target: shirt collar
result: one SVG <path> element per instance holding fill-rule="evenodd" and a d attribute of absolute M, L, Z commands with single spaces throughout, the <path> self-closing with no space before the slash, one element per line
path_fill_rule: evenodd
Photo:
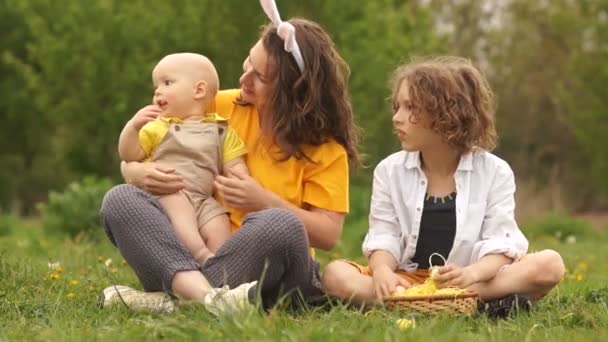
<path fill-rule="evenodd" d="M 420 169 L 421 167 L 420 151 L 416 151 L 414 152 L 406 153 L 405 166 L 408 169 L 413 169 L 415 168 Z M 473 171 L 473 152 L 468 152 L 461 156 L 459 163 L 456 170 L 465 171 Z"/>
<path fill-rule="evenodd" d="M 223 117 L 216 113 L 207 113 L 205 117 L 200 120 L 199 122 L 224 122 L 228 120 L 224 118 Z M 168 117 L 160 116 L 159 119 L 167 123 L 183 124 L 185 122 L 181 119 L 176 117 Z"/>

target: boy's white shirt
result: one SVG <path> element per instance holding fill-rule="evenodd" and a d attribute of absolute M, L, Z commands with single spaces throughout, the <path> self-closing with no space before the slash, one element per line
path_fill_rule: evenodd
<path fill-rule="evenodd" d="M 503 254 L 516 260 L 525 255 L 528 248 L 528 241 L 518 227 L 514 217 L 515 202 L 514 197 L 515 189 L 514 174 L 507 162 L 488 152 L 480 150 L 462 156 L 454 176 L 456 185 L 456 232 L 453 246 L 446 262 L 464 266 L 474 263 L 487 254 Z M 391 253 L 398 262 L 398 268 L 407 271 L 414 271 L 418 264 L 411 261 L 415 253 L 428 181 L 421 168 L 420 153 L 401 151 L 391 155 L 379 163 L 374 172 L 373 189 L 369 219 L 369 230 L 362 245 L 363 253 L 368 257 L 374 250 L 383 250 Z"/>

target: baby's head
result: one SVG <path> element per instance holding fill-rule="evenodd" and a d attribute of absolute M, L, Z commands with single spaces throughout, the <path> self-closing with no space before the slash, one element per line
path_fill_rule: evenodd
<path fill-rule="evenodd" d="M 393 87 L 392 98 L 396 116 L 402 114 L 403 118 L 392 119 L 397 124 L 406 121 L 406 125 L 410 124 L 421 125 L 441 137 L 442 140 L 463 153 L 479 148 L 491 151 L 496 145 L 496 133 L 494 123 L 494 97 L 488 82 L 482 73 L 466 58 L 448 56 L 414 61 L 398 68 L 393 75 Z"/>
<path fill-rule="evenodd" d="M 168 55 L 159 61 L 153 70 L 152 75 L 154 87 L 154 93 L 153 104 L 158 105 L 162 110 L 161 115 L 182 118 L 204 115 L 208 106 L 213 100 L 219 88 L 219 79 L 215 67 L 208 58 L 202 55 L 193 53 L 178 53 Z"/>

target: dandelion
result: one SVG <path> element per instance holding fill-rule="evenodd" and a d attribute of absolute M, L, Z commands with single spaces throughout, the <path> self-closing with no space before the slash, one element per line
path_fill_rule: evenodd
<path fill-rule="evenodd" d="M 61 265 L 59 261 L 53 262 L 49 261 L 47 265 L 48 265 L 48 268 L 52 270 L 55 270 L 59 267 L 61 267 Z"/>
<path fill-rule="evenodd" d="M 412 319 L 407 319 L 403 318 L 397 320 L 396 323 L 400 330 L 405 330 L 411 328 L 415 328 L 415 321 Z"/>
<path fill-rule="evenodd" d="M 68 299 L 74 299 L 76 296 L 76 294 L 74 293 L 68 293 L 67 296 Z"/>
<path fill-rule="evenodd" d="M 576 242 L 576 236 L 574 235 L 571 235 L 567 236 L 567 237 L 565 241 L 568 244 L 575 244 Z"/>
<path fill-rule="evenodd" d="M 79 281 L 75 279 L 73 279 L 70 281 L 70 285 L 75 286 L 79 284 Z"/>
<path fill-rule="evenodd" d="M 581 274 L 577 274 L 576 279 L 578 281 L 582 281 L 583 279 L 583 275 Z"/>
<path fill-rule="evenodd" d="M 55 280 L 60 278 L 60 275 L 57 273 L 53 273 L 49 274 L 48 278 L 52 280 Z"/>
<path fill-rule="evenodd" d="M 59 266 L 55 268 L 55 272 L 60 273 L 61 273 L 63 272 L 63 268 L 60 266 Z"/>

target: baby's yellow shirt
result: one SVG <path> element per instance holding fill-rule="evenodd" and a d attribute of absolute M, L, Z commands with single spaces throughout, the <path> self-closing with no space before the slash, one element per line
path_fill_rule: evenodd
<path fill-rule="evenodd" d="M 158 117 L 157 119 L 146 124 L 139 132 L 139 141 L 141 146 L 145 153 L 145 160 L 150 160 L 154 151 L 163 140 L 171 124 L 181 124 L 185 122 L 181 119 L 173 117 Z M 247 150 L 244 143 L 234 129 L 227 125 L 227 129 L 222 148 L 223 158 L 224 163 L 231 161 L 245 154 Z M 227 120 L 217 114 L 213 114 L 201 119 L 201 122 L 216 123 L 227 122 Z"/>

